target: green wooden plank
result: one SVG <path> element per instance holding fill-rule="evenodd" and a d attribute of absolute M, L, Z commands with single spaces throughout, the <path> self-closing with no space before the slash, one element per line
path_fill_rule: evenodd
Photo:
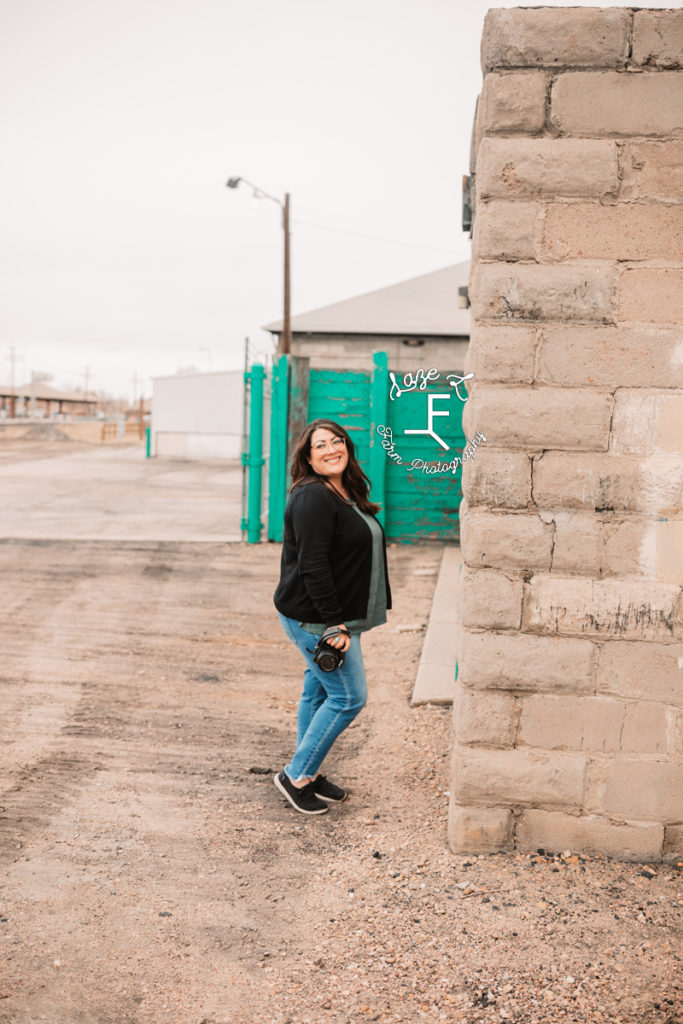
<path fill-rule="evenodd" d="M 310 374 L 310 362 L 308 357 L 290 356 L 288 434 L 287 449 L 287 465 L 289 469 L 297 442 L 308 421 L 309 382 Z"/>
<path fill-rule="evenodd" d="M 368 473 L 369 449 L 369 411 L 371 395 L 371 386 L 370 375 L 367 371 L 333 370 L 312 369 L 309 382 L 309 405 L 308 410 L 309 420 L 320 418 L 327 418 L 339 423 L 349 434 L 354 445 L 357 457 L 365 472 Z"/>
<path fill-rule="evenodd" d="M 308 378 L 308 396 L 305 420 L 328 418 L 340 423 L 350 434 L 361 465 L 372 481 L 372 497 L 383 505 L 383 514 L 387 536 L 393 540 L 410 542 L 417 539 L 456 540 L 459 534 L 459 507 L 462 496 L 461 484 L 462 466 L 458 466 L 455 473 L 426 474 L 393 463 L 375 437 L 377 424 L 389 426 L 403 461 L 409 465 L 413 459 L 421 459 L 431 465 L 438 461 L 444 464 L 463 451 L 466 441 L 462 425 L 463 404 L 445 382 L 446 373 L 455 371 L 442 371 L 440 381 L 430 381 L 425 390 L 405 393 L 390 402 L 386 355 L 380 354 L 374 361 L 373 375 L 363 371 L 311 369 Z M 428 397 L 430 393 L 451 396 L 435 403 L 436 410 L 448 410 L 448 416 L 434 416 L 434 428 L 448 446 L 447 451 L 426 434 L 404 434 L 405 429 L 423 430 L 427 427 Z"/>
<path fill-rule="evenodd" d="M 401 394 L 388 403 L 388 424 L 392 432 L 395 450 L 401 457 L 403 466 L 390 461 L 386 477 L 387 534 L 392 540 L 411 541 L 416 539 L 455 540 L 459 535 L 459 508 L 462 497 L 462 465 L 457 465 L 456 472 L 428 473 L 409 468 L 413 460 L 422 460 L 429 468 L 439 463 L 444 465 L 461 455 L 466 443 L 462 423 L 463 404 L 446 381 L 446 373 L 457 371 L 442 370 L 439 380 L 429 382 L 425 389 Z M 428 430 L 429 394 L 445 396 L 433 402 L 433 429 L 449 448 L 444 449 L 430 434 L 404 434 L 405 430 Z M 394 374 L 399 379 L 401 375 L 398 371 Z"/>

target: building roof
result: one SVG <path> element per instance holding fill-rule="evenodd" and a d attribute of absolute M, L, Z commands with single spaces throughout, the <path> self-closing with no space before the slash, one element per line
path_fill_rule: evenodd
<path fill-rule="evenodd" d="M 292 333 L 368 334 L 458 336 L 469 336 L 471 319 L 469 309 L 460 308 L 458 289 L 468 284 L 470 262 L 466 261 L 292 317 L 291 324 Z M 269 332 L 279 334 L 282 330 L 282 319 L 265 327 Z"/>
<path fill-rule="evenodd" d="M 40 378 L 32 382 L 16 387 L 13 392 L 15 397 L 34 398 L 38 400 L 66 401 L 71 402 L 84 402 L 93 403 L 98 401 L 97 396 L 91 391 L 87 395 L 82 392 L 66 392 L 55 389 Z M 3 395 L 10 396 L 12 392 L 10 388 L 3 386 L 1 390 Z"/>

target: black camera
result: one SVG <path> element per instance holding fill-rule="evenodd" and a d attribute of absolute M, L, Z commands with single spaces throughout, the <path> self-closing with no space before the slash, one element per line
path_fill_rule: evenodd
<path fill-rule="evenodd" d="M 343 665 L 345 660 L 345 653 L 329 645 L 327 641 L 343 633 L 349 635 L 346 631 L 342 631 L 335 627 L 329 627 L 323 633 L 317 643 L 313 655 L 313 660 L 323 672 L 331 672 Z"/>

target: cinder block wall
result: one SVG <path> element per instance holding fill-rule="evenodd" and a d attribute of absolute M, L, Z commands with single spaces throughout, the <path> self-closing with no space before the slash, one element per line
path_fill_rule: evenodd
<path fill-rule="evenodd" d="M 544 848 L 600 852 L 627 860 L 683 856 L 683 514 L 683 205 L 683 10 L 531 8 L 489 11 L 482 39 L 483 84 L 474 132 L 475 213 L 471 288 L 473 329 L 468 368 L 476 374 L 464 417 L 468 435 L 481 429 L 488 441 L 464 467 L 462 617 L 449 840 L 454 852 Z"/>

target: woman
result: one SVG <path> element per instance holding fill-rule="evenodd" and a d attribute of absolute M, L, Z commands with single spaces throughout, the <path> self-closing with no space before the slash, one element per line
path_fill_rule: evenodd
<path fill-rule="evenodd" d="M 342 802 L 347 793 L 320 774 L 319 767 L 338 735 L 352 722 L 365 705 L 367 690 L 360 645 L 360 633 L 386 621 L 386 610 L 391 607 L 383 529 L 375 517 L 380 507 L 368 500 L 369 481 L 356 459 L 353 441 L 342 427 L 330 420 L 318 419 L 306 426 L 295 450 L 292 466 L 292 488 L 285 512 L 280 581 L 273 597 L 285 633 L 301 652 L 306 665 L 299 707 L 296 750 L 290 763 L 274 777 L 275 785 L 297 811 L 306 814 L 322 814 L 328 810 L 328 802 Z M 324 672 L 314 659 L 315 647 L 324 631 L 330 648 L 344 656 L 342 665 Z"/>

